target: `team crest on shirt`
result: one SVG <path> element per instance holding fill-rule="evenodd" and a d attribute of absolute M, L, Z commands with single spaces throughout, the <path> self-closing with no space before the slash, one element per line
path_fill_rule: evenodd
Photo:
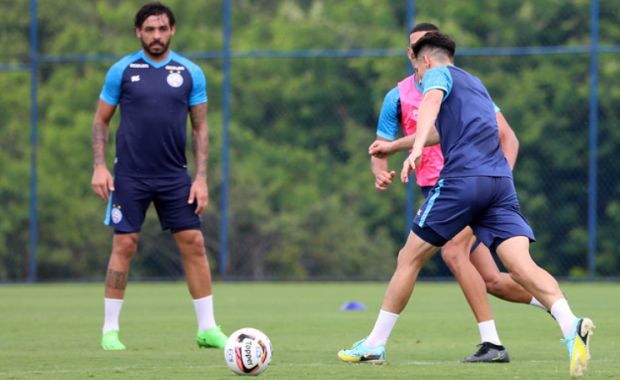
<path fill-rule="evenodd" d="M 167 82 L 171 87 L 176 88 L 182 86 L 183 82 L 184 81 L 182 76 L 179 71 L 172 71 L 172 69 L 167 77 Z"/>
<path fill-rule="evenodd" d="M 120 223 L 123 217 L 122 210 L 121 212 L 120 206 L 115 205 L 112 209 L 111 212 L 111 218 L 113 223 L 116 224 Z"/>

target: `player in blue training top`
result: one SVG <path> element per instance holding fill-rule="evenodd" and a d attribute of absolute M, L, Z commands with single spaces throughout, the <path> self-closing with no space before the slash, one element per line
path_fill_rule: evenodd
<path fill-rule="evenodd" d="M 135 32 L 143 47 L 141 51 L 126 56 L 112 66 L 106 76 L 93 124 L 92 142 L 94 155 L 93 191 L 108 204 L 105 221 L 114 230 L 112 250 L 107 269 L 104 304 L 104 321 L 101 343 L 103 350 L 125 350 L 119 338 L 119 317 L 124 298 L 130 264 L 136 251 L 139 235 L 148 208 L 152 202 L 157 211 L 162 229 L 171 231 L 181 253 L 189 291 L 193 299 L 198 323 L 197 343 L 199 347 L 224 347 L 226 338 L 214 319 L 211 278 L 201 226 L 201 215 L 208 203 L 207 172 L 208 140 L 206 80 L 199 66 L 168 49 L 175 30 L 175 16 L 169 8 L 157 1 L 144 5 L 135 15 Z M 105 150 L 109 132 L 109 124 L 117 106 L 120 106 L 120 125 L 116 134 L 116 153 L 113 178 L 106 165 Z M 185 151 L 188 113 L 191 121 L 193 150 L 196 169 L 194 180 L 188 175 Z"/>
<path fill-rule="evenodd" d="M 388 315 L 390 320 L 383 324 L 387 334 L 391 332 L 398 316 L 408 303 L 421 268 L 436 251 L 465 227 L 470 226 L 485 245 L 496 252 L 511 276 L 549 310 L 560 326 L 569 352 L 571 377 L 580 377 L 585 372 L 589 358 L 589 339 L 595 327 L 589 318 L 577 318 L 571 310 L 556 280 L 532 260 L 529 251 L 529 241 L 535 239 L 532 230 L 521 213 L 509 166 L 500 148 L 495 110 L 487 90 L 478 78 L 453 65 L 455 42 L 440 32 L 429 32 L 413 45 L 415 75 L 421 82 L 424 96 L 419 110 L 416 136 L 410 156 L 405 160 L 400 179 L 407 183 L 409 175 L 418 165 L 424 146 L 440 143 L 445 162 L 439 179 L 414 219 L 412 231 L 399 254 L 397 265 L 384 297 L 378 320 Z M 384 362 L 385 358 L 385 345 L 373 346 L 362 339 L 350 349 L 340 351 L 339 355 L 362 358 L 366 361 Z"/>

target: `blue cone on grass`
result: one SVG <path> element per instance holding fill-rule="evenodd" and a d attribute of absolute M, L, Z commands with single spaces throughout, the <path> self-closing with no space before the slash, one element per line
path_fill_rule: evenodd
<path fill-rule="evenodd" d="M 342 311 L 364 311 L 367 309 L 365 305 L 363 303 L 355 301 L 348 301 L 340 307 L 341 312 Z"/>

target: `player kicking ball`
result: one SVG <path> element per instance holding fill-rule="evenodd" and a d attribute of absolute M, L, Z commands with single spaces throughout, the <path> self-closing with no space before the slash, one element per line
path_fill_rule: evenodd
<path fill-rule="evenodd" d="M 446 34 L 431 32 L 419 39 L 413 46 L 415 75 L 421 82 L 424 96 L 419 111 L 416 138 L 409 156 L 403 164 L 400 181 L 407 182 L 410 174 L 418 166 L 424 146 L 440 143 L 445 162 L 439 179 L 414 219 L 412 230 L 398 257 L 397 266 L 386 291 L 378 318 L 370 335 L 354 344 L 352 348 L 340 350 L 337 357 L 346 362 L 384 363 L 385 359 L 385 345 L 400 313 L 404 310 L 413 292 L 417 277 L 422 267 L 438 249 L 465 227 L 470 226 L 481 241 L 496 253 L 514 280 L 536 298 L 550 311 L 562 331 L 570 359 L 569 370 L 571 377 L 578 378 L 585 373 L 590 358 L 589 343 L 595 327 L 590 319 L 576 317 L 554 278 L 531 259 L 529 245 L 534 239 L 533 231 L 521 213 L 510 168 L 499 146 L 496 118 L 492 101 L 485 87 L 478 78 L 453 65 L 455 43 Z"/>

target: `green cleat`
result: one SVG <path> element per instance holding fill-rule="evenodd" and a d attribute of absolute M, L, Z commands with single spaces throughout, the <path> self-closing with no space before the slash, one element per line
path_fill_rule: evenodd
<path fill-rule="evenodd" d="M 197 338 L 196 340 L 199 348 L 218 348 L 222 349 L 226 346 L 227 337 L 221 330 L 220 326 L 217 326 L 205 331 L 199 331 L 197 334 Z"/>
<path fill-rule="evenodd" d="M 125 346 L 120 340 L 118 336 L 119 330 L 111 330 L 102 335 L 101 342 L 101 346 L 103 350 L 109 351 L 113 351 L 126 350 Z"/>

